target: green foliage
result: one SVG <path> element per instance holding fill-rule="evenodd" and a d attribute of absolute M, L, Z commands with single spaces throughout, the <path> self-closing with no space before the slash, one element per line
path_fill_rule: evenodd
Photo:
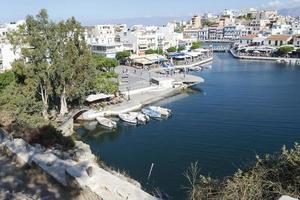
<path fill-rule="evenodd" d="M 200 41 L 196 41 L 198 42 L 193 42 L 191 48 L 192 50 L 197 49 L 199 49 L 201 46 L 202 45 Z"/>
<path fill-rule="evenodd" d="M 280 54 L 287 54 L 293 51 L 294 49 L 294 47 L 292 46 L 281 46 L 278 50 L 277 52 Z"/>
<path fill-rule="evenodd" d="M 110 72 L 105 72 L 103 73 L 99 73 L 95 79 L 94 81 L 95 91 L 96 92 L 101 93 L 99 92 L 105 93 L 112 94 L 118 91 L 118 86 L 117 82 L 113 81 L 112 78 L 116 78 L 118 76 L 114 73 Z"/>
<path fill-rule="evenodd" d="M 157 54 L 162 55 L 164 53 L 162 49 L 149 49 L 145 51 L 145 54 Z"/>
<path fill-rule="evenodd" d="M 129 57 L 130 57 L 131 53 L 130 51 L 126 50 L 125 50 L 121 52 L 117 52 L 116 55 L 116 59 L 119 61 L 121 61 Z"/>
<path fill-rule="evenodd" d="M 94 54 L 93 57 L 94 62 L 97 69 L 97 70 L 106 72 L 113 71 L 113 70 L 118 64 L 117 60 L 115 59 L 109 58 L 102 56 L 101 56 Z"/>
<path fill-rule="evenodd" d="M 296 51 L 298 53 L 300 53 L 300 48 L 297 48 Z"/>
<path fill-rule="evenodd" d="M 300 145 L 296 144 L 293 149 L 287 150 L 284 146 L 280 154 L 271 155 L 267 155 L 263 158 L 257 157 L 257 161 L 255 165 L 247 170 L 246 171 L 238 170 L 233 176 L 226 178 L 222 181 L 215 180 L 209 177 L 200 176 L 197 164 L 191 166 L 185 175 L 188 179 L 190 185 L 188 193 L 189 199 L 193 200 L 212 199 L 230 200 L 235 199 L 277 199 L 284 194 L 294 197 L 300 197 Z"/>
<path fill-rule="evenodd" d="M 0 91 L 4 89 L 9 85 L 15 83 L 15 77 L 13 72 L 9 71 L 8 72 L 0 73 Z"/>
<path fill-rule="evenodd" d="M 187 48 L 184 46 L 178 46 L 177 52 L 178 51 L 179 52 L 185 50 Z"/>
<path fill-rule="evenodd" d="M 175 47 L 171 47 L 167 49 L 168 54 L 169 53 L 176 52 L 177 50 L 177 48 Z"/>
<path fill-rule="evenodd" d="M 182 33 L 184 29 L 182 28 L 184 27 L 178 27 L 174 29 L 174 32 L 178 33 Z"/>

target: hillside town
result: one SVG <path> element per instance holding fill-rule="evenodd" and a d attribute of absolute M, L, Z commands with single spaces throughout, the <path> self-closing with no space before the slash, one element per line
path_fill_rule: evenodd
<path fill-rule="evenodd" d="M 172 21 L 163 26 L 152 26 L 136 25 L 129 27 L 125 24 L 104 24 L 85 27 L 85 38 L 92 51 L 96 54 L 111 58 L 115 58 L 118 52 L 127 51 L 137 55 L 152 54 L 163 52 L 174 52 L 177 50 L 185 50 L 190 48 L 195 41 L 210 42 L 227 42 L 234 43 L 239 47 L 235 49 L 242 53 L 247 53 L 247 52 L 266 55 L 276 52 L 281 46 L 290 46 L 288 54 L 299 57 L 300 37 L 300 19 L 288 16 L 282 16 L 273 10 L 258 10 L 251 8 L 252 9 L 236 11 L 225 9 L 222 13 L 215 15 L 211 13 L 206 13 L 202 15 L 195 15 L 188 21 Z M 11 63 L 20 56 L 18 50 L 14 50 L 6 38 L 7 33 L 17 29 L 19 25 L 24 23 L 24 21 L 18 21 L 4 24 L 0 26 L 0 70 L 3 71 L 11 68 Z M 260 48 L 253 48 L 255 46 Z"/>

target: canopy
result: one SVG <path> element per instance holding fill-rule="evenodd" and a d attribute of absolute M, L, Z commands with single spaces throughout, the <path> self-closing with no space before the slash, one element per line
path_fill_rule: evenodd
<path fill-rule="evenodd" d="M 115 95 L 106 94 L 102 93 L 98 94 L 95 94 L 89 95 L 86 99 L 87 102 L 92 102 L 105 99 L 111 98 Z"/>

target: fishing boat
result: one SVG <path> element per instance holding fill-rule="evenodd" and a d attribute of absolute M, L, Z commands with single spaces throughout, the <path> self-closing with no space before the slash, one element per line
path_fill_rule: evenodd
<path fill-rule="evenodd" d="M 148 108 L 143 108 L 142 111 L 142 113 L 150 117 L 151 118 L 158 119 L 162 117 L 162 115 L 158 112 L 155 111 Z"/>
<path fill-rule="evenodd" d="M 124 114 L 120 114 L 118 115 L 121 120 L 128 123 L 133 124 L 137 124 L 138 122 L 138 121 L 135 115 L 128 113 Z"/>
<path fill-rule="evenodd" d="M 143 124 L 147 123 L 150 119 L 150 117 L 140 112 L 130 112 L 129 114 L 133 115 L 137 119 L 138 123 L 143 123 Z"/>
<path fill-rule="evenodd" d="M 97 117 L 96 119 L 101 126 L 108 128 L 113 129 L 117 127 L 117 123 L 112 120 L 109 119 L 104 117 Z"/>
<path fill-rule="evenodd" d="M 171 110 L 169 109 L 156 106 L 150 106 L 148 107 L 151 111 L 152 110 L 159 113 L 163 116 L 166 116 L 167 117 L 171 115 Z"/>

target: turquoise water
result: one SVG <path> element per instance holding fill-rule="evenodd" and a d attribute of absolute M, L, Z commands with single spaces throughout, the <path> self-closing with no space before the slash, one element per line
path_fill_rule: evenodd
<path fill-rule="evenodd" d="M 220 178 L 230 175 L 239 168 L 245 168 L 255 160 L 255 155 L 276 152 L 284 145 L 291 146 L 296 142 L 300 142 L 300 68 L 295 68 L 269 62 L 235 60 L 228 54 L 216 54 L 211 70 L 197 73 L 207 81 L 194 87 L 195 91 L 184 93 L 178 96 L 167 99 L 161 103 L 172 110 L 174 114 L 171 119 L 160 121 L 154 121 L 144 126 L 133 127 L 120 124 L 118 131 L 111 133 L 98 127 L 93 132 L 81 127 L 77 131 L 83 140 L 91 145 L 92 151 L 108 164 L 120 169 L 127 171 L 130 176 L 139 181 L 148 191 L 156 188 L 167 193 L 175 199 L 184 199 L 185 193 L 183 187 L 187 184 L 183 174 L 191 163 L 198 161 L 202 174 Z M 147 178 L 151 163 L 155 163 L 149 182 Z"/>

